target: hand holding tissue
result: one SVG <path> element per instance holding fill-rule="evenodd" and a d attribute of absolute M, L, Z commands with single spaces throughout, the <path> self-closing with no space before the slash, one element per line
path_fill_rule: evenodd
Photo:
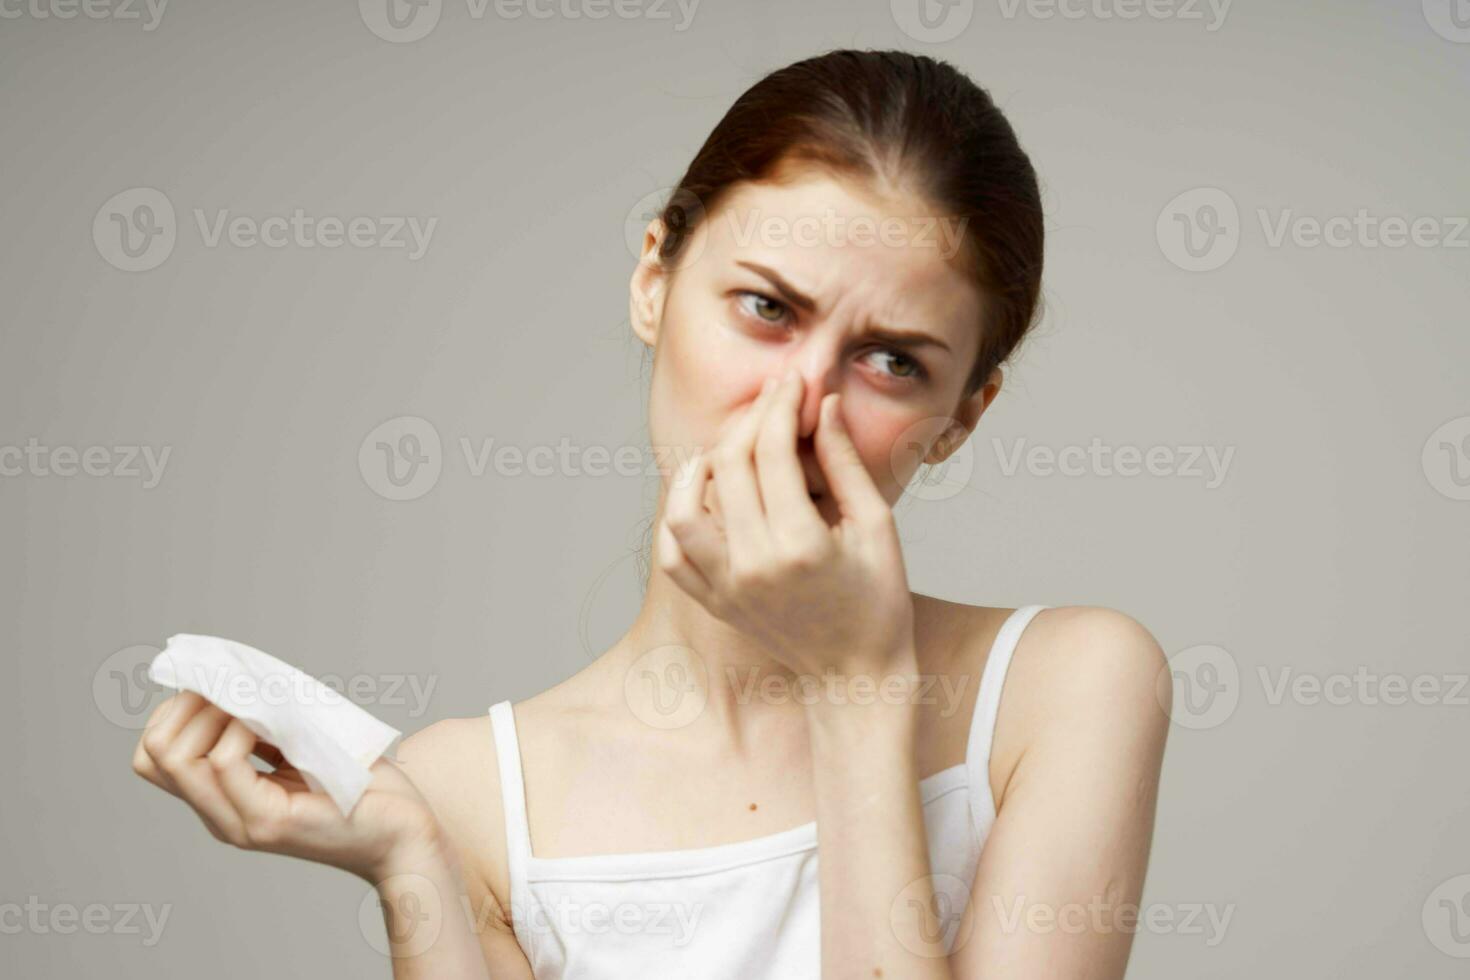
<path fill-rule="evenodd" d="M 294 765 L 312 791 L 325 791 L 345 817 L 350 814 L 372 780 L 371 766 L 401 734 L 317 679 L 268 654 L 241 643 L 213 636 L 178 634 L 169 638 L 164 649 L 150 663 L 149 678 L 168 688 L 193 691 L 242 722 L 260 738 L 278 748 L 287 761 Z"/>

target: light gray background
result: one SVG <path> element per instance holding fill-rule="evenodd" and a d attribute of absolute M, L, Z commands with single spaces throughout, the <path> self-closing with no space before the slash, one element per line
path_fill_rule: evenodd
<path fill-rule="evenodd" d="M 41 17 L 9 0 L 0 27 L 0 447 L 168 447 L 162 480 L 24 468 L 0 479 L 0 611 L 7 631 L 0 731 L 7 749 L 0 906 L 44 905 L 40 926 L 5 913 L 0 959 L 15 976 L 389 976 L 375 909 L 358 925 L 363 889 L 344 872 L 217 845 L 190 811 L 129 771 L 140 715 L 116 681 L 172 632 L 216 632 L 272 651 L 314 673 L 366 678 L 369 709 L 405 731 L 535 693 L 575 670 L 622 632 L 639 601 L 636 561 L 654 478 L 472 474 L 460 444 L 643 446 L 646 364 L 625 317 L 640 201 L 671 185 L 730 101 L 765 71 L 832 47 L 900 47 L 949 59 L 995 94 L 1039 168 L 1048 209 L 1047 314 L 971 443 L 972 474 L 957 491 L 907 499 L 899 508 L 914 589 L 985 605 L 1087 603 L 1123 608 L 1151 628 L 1186 679 L 1221 666 L 1219 699 L 1172 729 L 1145 900 L 1177 925 L 1137 936 L 1130 977 L 1451 978 L 1470 967 L 1470 910 L 1450 934 L 1448 900 L 1470 893 L 1467 691 L 1447 697 L 1468 667 L 1465 475 L 1470 474 L 1470 249 L 1460 245 L 1272 245 L 1258 215 L 1435 217 L 1444 235 L 1470 211 L 1470 40 L 1447 19 L 1448 2 L 1254 2 L 1125 20 L 1107 0 L 1073 18 L 991 0 L 951 11 L 970 20 L 949 40 L 929 42 L 886 2 L 789 4 L 703 0 L 683 31 L 677 6 L 632 17 L 511 19 L 446 0 L 437 26 L 418 41 L 383 40 L 353 3 L 181 2 L 150 19 Z M 193 211 L 265 218 L 301 209 L 309 216 L 438 219 L 428 250 L 205 245 Z M 1233 450 L 1223 483 L 1181 471 L 1130 477 L 1002 466 L 1017 441 L 1057 449 L 1104 445 Z M 162 192 L 177 211 L 177 245 L 156 269 L 122 272 L 93 240 L 92 225 L 112 197 L 135 187 Z M 442 438 L 439 480 L 416 500 L 386 500 L 358 453 L 373 428 L 401 416 L 423 417 Z M 1182 269 L 1170 201 L 1212 187 L 1239 208 L 1230 260 L 1207 272 Z M 1273 691 L 1284 670 L 1324 681 L 1361 672 L 1441 684 L 1439 698 L 1385 705 L 1370 680 L 1338 704 Z M 1223 940 L 1184 918 L 1195 905 L 1231 911 Z M 99 935 L 48 917 L 98 903 Z M 159 942 L 121 908 L 169 911 Z M 435 686 L 427 700 L 389 687 L 409 676 Z"/>

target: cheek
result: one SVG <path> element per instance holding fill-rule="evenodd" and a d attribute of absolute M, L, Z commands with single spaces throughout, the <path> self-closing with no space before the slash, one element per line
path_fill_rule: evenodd
<path fill-rule="evenodd" d="M 723 322 L 718 304 L 690 303 L 675 294 L 665 312 L 650 398 L 649 427 L 656 444 L 690 450 L 715 444 L 725 421 L 758 392 L 763 379 L 775 370 L 776 360 L 760 357 L 760 351 L 745 343 Z"/>
<path fill-rule="evenodd" d="M 913 435 L 912 429 L 916 420 L 912 414 L 859 406 L 846 413 L 844 417 L 851 439 L 872 479 L 885 498 L 891 503 L 896 500 L 914 472 L 915 452 L 903 452 L 900 441 Z"/>

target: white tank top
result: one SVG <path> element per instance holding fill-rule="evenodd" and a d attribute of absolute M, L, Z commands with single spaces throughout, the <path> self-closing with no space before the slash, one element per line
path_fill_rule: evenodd
<path fill-rule="evenodd" d="M 815 821 L 755 839 L 699 848 L 637 853 L 544 858 L 531 852 L 519 747 L 511 703 L 503 700 L 489 708 L 498 762 L 506 831 L 512 926 L 537 980 L 698 978 L 704 980 L 808 980 L 821 976 L 817 828 Z M 920 786 L 935 892 L 956 905 L 943 921 L 957 924 L 996 813 L 988 776 L 992 738 L 1006 672 L 1021 633 L 1043 605 L 1018 607 L 1003 623 L 984 666 L 968 735 L 965 761 L 920 780 Z M 933 937 L 948 952 L 954 934 Z"/>

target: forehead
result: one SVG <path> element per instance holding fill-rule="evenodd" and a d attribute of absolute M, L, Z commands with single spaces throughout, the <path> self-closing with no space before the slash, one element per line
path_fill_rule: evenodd
<path fill-rule="evenodd" d="M 858 180 L 838 178 L 812 168 L 785 182 L 742 182 L 734 187 L 705 219 L 703 253 L 712 270 L 724 275 L 742 260 L 769 266 L 817 302 L 820 313 L 845 307 L 856 314 L 943 334 L 959 352 L 976 332 L 982 298 L 964 271 L 960 251 L 967 229 L 964 220 L 939 214 L 918 197 L 900 192 L 878 192 Z"/>

